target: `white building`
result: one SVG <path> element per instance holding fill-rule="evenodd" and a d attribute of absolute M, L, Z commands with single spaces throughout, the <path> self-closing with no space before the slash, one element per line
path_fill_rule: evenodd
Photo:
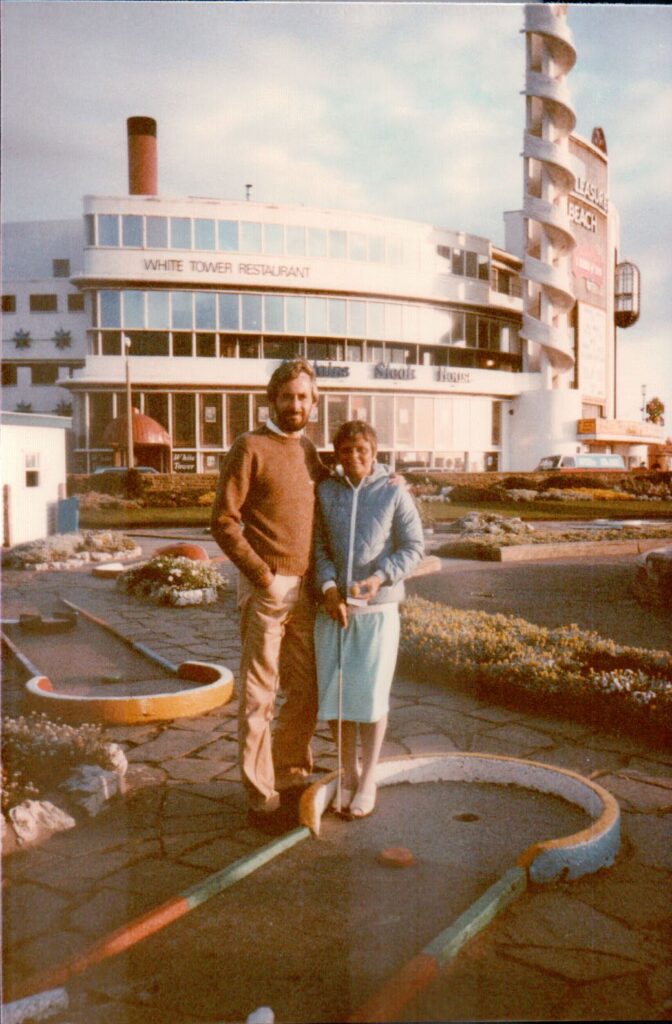
<path fill-rule="evenodd" d="M 212 471 L 237 434 L 260 424 L 268 413 L 264 386 L 279 361 L 300 354 L 313 361 L 320 383 L 319 409 L 308 433 L 322 451 L 330 451 L 330 438 L 345 418 L 366 418 L 378 431 L 381 457 L 400 466 L 423 465 L 461 471 L 532 470 L 542 456 L 587 450 L 618 451 L 638 465 L 648 444 L 660 442 L 660 427 L 616 420 L 616 316 L 623 327 L 637 320 L 636 267 L 631 288 L 615 297 L 618 257 L 618 217 L 609 201 L 606 146 L 598 128 L 590 142 L 573 134 L 575 119 L 564 80 L 576 57 L 561 7 L 526 6 L 527 59 L 523 210 L 506 215 L 506 249 L 463 230 L 335 210 L 157 194 L 156 123 L 147 117 L 128 119 L 129 195 L 84 197 L 84 224 L 11 226 L 5 231 L 6 279 L 3 285 L 3 327 L 7 380 L 3 379 L 6 404 L 18 399 L 42 409 L 66 388 L 74 405 L 74 470 L 89 471 L 113 458 L 103 438 L 109 421 L 126 411 L 124 336 L 131 341 L 129 360 L 134 406 L 163 425 L 171 436 L 174 471 Z M 72 332 L 66 361 L 52 339 L 58 328 Z M 62 367 L 57 386 L 37 384 L 55 366 Z M 31 349 L 18 349 L 22 331 L 31 333 Z M 47 277 L 63 270 L 70 260 L 68 278 Z M 66 316 L 64 303 L 85 305 Z"/>
<path fill-rule="evenodd" d="M 5 547 L 44 537 L 57 531 L 59 502 L 65 498 L 66 476 L 66 435 L 71 426 L 71 420 L 65 417 L 22 413 L 2 412 L 0 423 L 0 449 L 2 456 L 2 534 Z"/>

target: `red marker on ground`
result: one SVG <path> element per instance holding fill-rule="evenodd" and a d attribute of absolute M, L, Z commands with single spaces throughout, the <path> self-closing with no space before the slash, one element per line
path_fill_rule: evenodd
<path fill-rule="evenodd" d="M 381 850 L 378 855 L 377 859 L 380 864 L 387 867 L 396 868 L 403 868 L 408 867 L 415 863 L 415 857 L 409 849 L 401 847 L 392 847 Z"/>

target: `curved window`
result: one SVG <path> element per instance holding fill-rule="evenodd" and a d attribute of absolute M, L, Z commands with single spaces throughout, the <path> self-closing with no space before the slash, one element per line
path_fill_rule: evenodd
<path fill-rule="evenodd" d="M 99 215 L 98 220 L 98 245 L 103 246 L 119 246 L 119 219 L 117 215 Z"/>
<path fill-rule="evenodd" d="M 261 242 L 262 228 L 261 223 L 247 222 L 241 222 L 240 227 L 240 246 L 242 251 L 256 253 L 261 252 L 262 247 Z"/>
<path fill-rule="evenodd" d="M 172 327 L 179 330 L 190 329 L 193 327 L 193 308 L 192 304 L 193 296 L 192 292 L 172 292 Z"/>
<path fill-rule="evenodd" d="M 239 234 L 237 221 L 221 220 L 218 223 L 218 246 L 221 251 L 238 251 L 239 247 Z"/>
<path fill-rule="evenodd" d="M 138 215 L 122 215 L 122 244 L 126 247 L 142 247 L 143 243 L 143 217 Z"/>
<path fill-rule="evenodd" d="M 146 219 L 146 228 L 147 246 L 150 248 L 168 248 L 168 218 L 160 216 L 148 216 Z"/>
<path fill-rule="evenodd" d="M 239 295 L 236 293 L 225 293 L 219 295 L 219 325 L 222 330 L 237 331 L 240 325 L 239 308 Z"/>
<path fill-rule="evenodd" d="M 195 219 L 194 224 L 194 242 L 196 250 L 216 250 L 215 239 L 215 221 L 208 219 Z"/>
<path fill-rule="evenodd" d="M 101 327 L 119 327 L 121 324 L 121 293 L 117 291 L 100 291 L 100 314 L 99 321 Z"/>
<path fill-rule="evenodd" d="M 145 293 L 141 291 L 125 291 L 123 294 L 123 326 L 131 328 L 141 328 L 145 327 L 144 306 Z"/>
<path fill-rule="evenodd" d="M 188 218 L 176 218 L 170 218 L 170 242 L 171 248 L 184 249 L 191 249 L 191 220 Z"/>
<path fill-rule="evenodd" d="M 196 292 L 194 296 L 195 300 L 195 325 L 197 330 L 215 329 L 217 316 L 216 311 L 216 297 L 215 293 L 209 292 Z"/>

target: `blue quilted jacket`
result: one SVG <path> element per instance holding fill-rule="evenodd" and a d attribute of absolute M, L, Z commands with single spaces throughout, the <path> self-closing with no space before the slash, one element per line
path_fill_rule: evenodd
<path fill-rule="evenodd" d="M 335 580 L 342 596 L 347 596 L 350 584 L 372 575 L 378 575 L 384 583 L 370 604 L 400 602 L 405 596 L 403 580 L 421 561 L 424 549 L 422 525 L 412 497 L 405 488 L 389 483 L 389 469 L 374 462 L 373 472 L 354 487 L 344 475 L 334 474 L 318 486 L 315 557 L 317 586 L 320 591 L 326 581 Z"/>

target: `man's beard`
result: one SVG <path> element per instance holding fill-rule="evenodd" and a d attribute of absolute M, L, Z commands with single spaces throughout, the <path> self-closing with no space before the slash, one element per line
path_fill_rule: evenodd
<path fill-rule="evenodd" d="M 276 422 L 278 427 L 284 432 L 295 432 L 303 429 L 307 424 L 309 417 L 309 413 L 303 413 L 295 414 L 286 412 L 282 413 L 278 412 L 276 415 Z"/>

